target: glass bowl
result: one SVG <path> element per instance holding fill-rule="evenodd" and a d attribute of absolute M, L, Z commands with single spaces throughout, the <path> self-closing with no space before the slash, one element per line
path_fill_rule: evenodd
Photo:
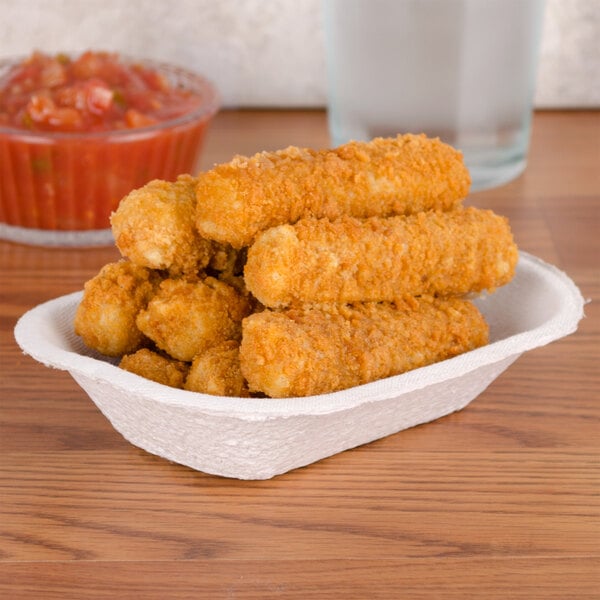
<path fill-rule="evenodd" d="M 175 118 L 143 127 L 96 132 L 36 132 L 0 124 L 0 238 L 22 243 L 47 246 L 83 246 L 113 244 L 109 218 L 124 196 L 154 179 L 171 180 L 184 173 L 193 173 L 199 158 L 207 126 L 219 108 L 219 99 L 215 87 L 202 76 L 175 66 L 148 60 L 139 60 L 120 56 L 120 62 L 138 64 L 155 71 L 167 79 L 171 86 L 191 91 L 199 97 L 199 101 L 192 111 Z M 24 61 L 24 58 L 0 60 L 0 82 L 12 67 Z"/>

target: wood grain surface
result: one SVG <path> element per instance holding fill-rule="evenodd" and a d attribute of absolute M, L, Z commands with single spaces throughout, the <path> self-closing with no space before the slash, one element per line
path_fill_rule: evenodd
<path fill-rule="evenodd" d="M 586 317 L 575 334 L 524 355 L 463 411 L 343 453 L 267 481 L 245 482 L 206 475 L 148 454 L 124 441 L 68 374 L 46 368 L 21 353 L 12 334 L 17 317 L 40 302 L 80 289 L 104 264 L 117 258 L 116 249 L 42 249 L 0 241 L 0 597 L 10 599 L 120 599 L 255 598 L 359 599 L 382 598 L 591 599 L 600 597 L 600 276 L 600 112 L 540 112 L 535 115 L 529 165 L 523 177 L 503 187 L 470 195 L 469 203 L 509 216 L 519 247 L 567 271 L 587 298 Z M 317 111 L 228 111 L 217 116 L 206 143 L 202 169 L 240 154 L 294 145 L 323 147 L 329 144 L 324 113 Z"/>

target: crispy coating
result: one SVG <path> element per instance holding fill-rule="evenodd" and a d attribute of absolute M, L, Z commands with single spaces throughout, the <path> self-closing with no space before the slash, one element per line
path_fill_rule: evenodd
<path fill-rule="evenodd" d="M 245 380 L 242 376 L 239 357 L 239 342 L 234 340 L 228 340 L 210 348 L 196 356 L 193 361 L 184 386 L 186 390 L 221 396 L 249 397 L 249 392 Z"/>
<path fill-rule="evenodd" d="M 369 142 L 351 142 L 335 149 L 319 151 L 292 147 L 275 152 L 263 152 L 250 157 L 237 156 L 230 163 L 220 165 L 198 176 L 196 226 L 203 236 L 241 248 L 250 244 L 258 232 L 276 225 L 294 222 L 303 217 L 336 219 L 342 215 L 361 217 L 409 214 L 430 209 L 450 210 L 458 205 L 467 194 L 470 186 L 470 178 L 460 152 L 436 139 L 409 134 L 395 138 L 377 138 Z"/>
<path fill-rule="evenodd" d="M 136 325 L 136 317 L 153 295 L 161 280 L 158 274 L 144 267 L 135 265 L 127 261 L 106 264 L 95 277 L 85 283 L 83 297 L 77 309 L 74 321 L 74 329 L 87 346 L 109 356 L 118 356 L 136 351 L 148 341 Z"/>
<path fill-rule="evenodd" d="M 493 289 L 508 282 L 513 277 L 518 254 L 507 220 L 490 211 L 469 207 L 446 212 L 428 211 L 413 215 L 361 220 L 345 216 L 336 221 L 304 219 L 293 225 L 282 225 L 263 232 L 249 249 L 244 278 L 248 289 L 264 306 L 281 307 L 302 303 L 343 303 L 365 301 L 391 301 L 405 294 L 459 295 Z"/>
<path fill-rule="evenodd" d="M 218 343 L 231 339 L 241 339 L 241 320 L 251 312 L 249 299 L 231 286 L 212 277 L 208 277 L 203 280 L 167 279 L 162 282 L 159 289 L 149 302 L 147 308 L 139 313 L 136 321 L 138 328 L 162 350 L 177 360 L 190 361 L 198 354 Z"/>
<path fill-rule="evenodd" d="M 120 203 L 117 209 L 111 216 L 112 229 L 116 244 L 122 255 L 137 264 L 154 269 L 167 269 L 173 275 L 185 273 L 194 273 L 206 267 L 214 253 L 214 243 L 199 236 L 194 224 L 196 179 L 189 175 L 180 175 L 176 182 L 153 180 L 144 186 L 129 193 Z"/>
<path fill-rule="evenodd" d="M 281 312 L 266 311 L 249 316 L 243 323 L 243 337 L 240 349 L 241 370 L 252 392 L 260 391 L 272 397 L 285 397 L 315 395 L 345 389 L 440 361 L 486 344 L 488 339 L 488 326 L 475 306 L 468 301 L 456 298 L 436 299 L 430 297 L 412 298 L 408 297 L 396 303 L 365 303 L 352 306 L 304 307 Z"/>
<path fill-rule="evenodd" d="M 190 366 L 184 362 L 176 360 L 153 351 L 147 348 L 143 348 L 134 353 L 123 356 L 119 364 L 120 368 L 136 374 L 161 384 L 176 388 L 182 389 Z"/>

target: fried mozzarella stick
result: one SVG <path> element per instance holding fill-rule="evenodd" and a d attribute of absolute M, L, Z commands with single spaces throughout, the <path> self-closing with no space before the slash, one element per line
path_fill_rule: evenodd
<path fill-rule="evenodd" d="M 212 277 L 207 277 L 203 280 L 193 281 L 181 279 L 167 279 L 162 282 L 158 290 L 148 303 L 146 308 L 140 311 L 135 321 L 139 330 L 155 343 L 157 347 L 179 361 L 191 362 L 196 355 L 221 342 L 232 339 L 241 339 L 241 322 L 252 310 L 250 300 L 233 287 Z"/>
<path fill-rule="evenodd" d="M 211 347 L 196 356 L 193 361 L 184 385 L 186 390 L 221 396 L 249 397 L 249 394 L 246 383 L 241 373 L 239 357 L 239 341 L 229 340 Z"/>
<path fill-rule="evenodd" d="M 507 220 L 491 211 L 472 208 L 462 208 L 447 212 L 429 211 L 413 215 L 383 218 L 375 217 L 363 220 L 347 217 L 331 222 L 325 219 L 304 219 L 293 225 L 282 225 L 263 232 L 249 249 L 245 270 L 246 288 L 266 307 L 281 307 L 304 303 L 346 303 L 364 301 L 391 301 L 406 294 L 415 295 L 428 294 L 440 296 L 463 295 L 470 292 L 491 291 L 509 281 L 513 276 L 518 254 Z"/>
<path fill-rule="evenodd" d="M 243 321 L 243 335 L 240 350 L 241 369 L 251 392 L 262 392 L 271 397 L 285 397 L 315 395 L 340 390 L 397 374 L 443 360 L 486 344 L 488 340 L 488 326 L 472 302 L 456 298 L 446 299 L 422 298 L 404 298 L 396 303 L 365 303 L 325 308 L 303 307 L 282 312 L 268 311 L 253 314 Z"/>
<path fill-rule="evenodd" d="M 136 317 L 146 306 L 155 293 L 161 282 L 161 278 L 158 273 L 144 267 L 136 265 L 128 261 L 120 261 L 104 265 L 97 275 L 85 283 L 83 297 L 77 308 L 74 320 L 74 330 L 87 346 L 107 356 L 120 356 L 127 353 L 133 353 L 148 343 L 148 339 L 136 325 Z"/>
<path fill-rule="evenodd" d="M 318 151 L 293 147 L 274 152 L 261 152 L 250 158 L 241 156 L 199 175 L 197 189 L 196 226 L 201 234 L 209 239 L 228 243 L 237 248 L 249 245 L 258 232 L 276 225 L 294 222 L 303 217 L 336 219 L 342 215 L 361 217 L 408 214 L 431 209 L 449 210 L 457 206 L 468 193 L 471 180 L 460 152 L 436 139 L 420 135 L 407 134 L 396 138 L 377 138 L 369 142 L 351 142 L 334 149 Z"/>
<path fill-rule="evenodd" d="M 182 361 L 178 361 L 170 357 L 162 355 L 147 348 L 143 348 L 132 354 L 128 354 L 122 357 L 118 367 L 161 384 L 176 388 L 183 388 L 184 384 L 189 368 L 188 364 Z"/>
<path fill-rule="evenodd" d="M 153 269 L 169 270 L 172 275 L 178 275 L 184 273 L 195 273 L 207 266 L 215 251 L 215 244 L 199 235 L 194 225 L 195 197 L 196 179 L 189 175 L 180 175 L 175 183 L 155 179 L 142 187 L 131 192 L 122 199 L 117 209 L 111 216 L 111 225 L 116 244 L 123 256 L 129 258 L 133 263 Z"/>

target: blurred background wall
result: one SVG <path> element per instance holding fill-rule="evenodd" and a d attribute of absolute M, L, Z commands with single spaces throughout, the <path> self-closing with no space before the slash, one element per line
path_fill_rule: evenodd
<path fill-rule="evenodd" d="M 0 0 L 0 57 L 29 54 L 33 48 L 49 52 L 65 51 L 76 52 L 87 49 L 104 49 L 177 63 L 202 73 L 215 82 L 221 93 L 225 107 L 319 107 L 325 105 L 326 89 L 323 38 L 319 0 L 30 0 L 24 1 Z M 536 106 L 544 108 L 569 108 L 600 107 L 600 0 L 547 0 L 536 100 Z"/>

